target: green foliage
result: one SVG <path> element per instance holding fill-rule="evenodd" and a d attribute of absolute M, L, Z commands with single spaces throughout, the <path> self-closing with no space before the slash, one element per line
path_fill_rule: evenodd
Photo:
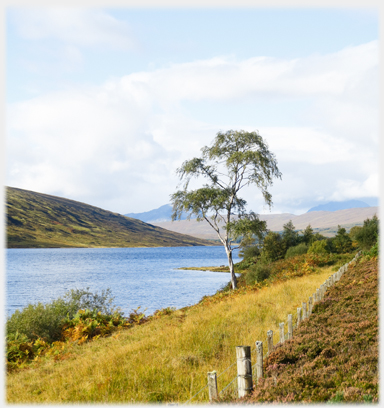
<path fill-rule="evenodd" d="M 327 249 L 327 241 L 325 240 L 321 240 L 317 241 L 314 241 L 310 246 L 307 252 L 309 254 L 325 254 L 329 252 Z"/>
<path fill-rule="evenodd" d="M 260 262 L 259 261 L 256 265 L 252 266 L 245 276 L 245 280 L 248 285 L 252 285 L 252 284 L 261 282 L 270 277 L 271 273 L 271 266 L 267 264 Z"/>
<path fill-rule="evenodd" d="M 270 231 L 265 237 L 263 243 L 263 247 L 261 255 L 263 259 L 267 262 L 273 262 L 284 257 L 285 252 L 284 243 L 282 238 L 280 234 L 275 232 Z"/>
<path fill-rule="evenodd" d="M 344 394 L 341 392 L 336 392 L 336 395 L 330 399 L 327 403 L 330 404 L 343 402 L 344 400 Z"/>
<path fill-rule="evenodd" d="M 292 247 L 288 248 L 288 249 L 285 255 L 285 259 L 287 259 L 295 256 L 304 254 L 308 252 L 308 247 L 304 242 Z"/>
<path fill-rule="evenodd" d="M 50 346 L 43 340 L 39 338 L 35 339 L 34 341 L 30 340 L 27 336 L 16 331 L 16 333 L 12 333 L 7 336 L 6 352 L 7 366 L 8 369 L 20 368 L 25 366 L 27 362 L 39 355 Z"/>
<path fill-rule="evenodd" d="M 67 317 L 63 322 L 62 329 L 62 338 L 65 340 L 70 340 L 74 341 L 78 340 L 80 344 L 85 341 L 96 337 L 97 336 L 104 336 L 124 327 L 128 327 L 132 324 L 121 316 L 119 312 L 114 312 L 112 315 L 108 314 L 104 314 L 96 309 L 92 310 L 86 309 L 84 310 L 80 310 L 71 318 Z M 140 315 L 140 320 L 144 319 L 144 315 Z"/>
<path fill-rule="evenodd" d="M 101 294 L 96 293 L 92 294 L 88 288 L 84 290 L 78 289 L 67 292 L 63 297 L 46 304 L 38 303 L 34 304 L 30 304 L 21 310 L 17 310 L 7 319 L 6 326 L 7 336 L 19 334 L 25 336 L 32 341 L 41 338 L 49 342 L 52 342 L 60 339 L 64 319 L 68 318 L 70 319 L 81 309 L 86 309 L 99 310 L 106 314 L 111 314 L 114 312 L 113 299 L 111 295 L 110 289 L 102 291 Z"/>
<path fill-rule="evenodd" d="M 314 233 L 310 239 L 309 243 L 311 244 L 316 241 L 325 240 L 327 240 L 327 238 L 323 235 L 318 232 L 317 232 L 315 233 Z"/>
<path fill-rule="evenodd" d="M 308 245 L 310 244 L 314 236 L 313 231 L 313 230 L 310 224 L 304 229 L 306 230 L 302 231 L 301 241 Z"/>
<path fill-rule="evenodd" d="M 363 255 L 368 259 L 375 258 L 377 258 L 379 254 L 379 241 L 378 241 L 367 251 L 363 251 Z"/>
<path fill-rule="evenodd" d="M 243 257 L 243 260 L 247 260 L 251 258 L 259 257 L 261 253 L 259 247 L 255 246 L 250 246 L 240 250 L 242 251 L 238 254 Z"/>
<path fill-rule="evenodd" d="M 356 241 L 356 235 L 362 228 L 362 226 L 358 226 L 356 225 L 352 227 L 349 232 L 349 235 L 352 241 Z"/>
<path fill-rule="evenodd" d="M 299 232 L 295 231 L 295 228 L 293 224 L 291 219 L 289 222 L 283 225 L 283 229 L 282 238 L 284 244 L 285 250 L 296 245 L 298 242 L 298 233 Z"/>
<path fill-rule="evenodd" d="M 268 190 L 272 183 L 274 178 L 282 178 L 274 155 L 269 150 L 267 145 L 261 136 L 256 132 L 235 131 L 231 130 L 224 133 L 219 131 L 211 145 L 201 148 L 202 153 L 201 157 L 185 161 L 177 171 L 180 179 L 184 181 L 184 188 L 171 195 L 171 200 L 173 204 L 172 220 L 180 218 L 183 213 L 187 213 L 190 218 L 194 214 L 198 220 L 205 220 L 217 233 L 227 252 L 233 289 L 237 286 L 232 260 L 232 243 L 240 238 L 241 242 L 255 236 L 261 238 L 266 229 L 266 222 L 260 220 L 254 212 L 246 212 L 246 201 L 237 195 L 244 186 L 254 185 L 260 190 L 268 207 L 272 206 L 272 197 Z M 191 179 L 202 177 L 207 179 L 207 184 L 200 188 L 194 190 L 188 189 Z"/>
<path fill-rule="evenodd" d="M 353 249 L 352 245 L 352 241 L 348 234 L 346 233 L 346 229 L 339 226 L 338 225 L 338 230 L 336 235 L 331 241 L 334 248 L 337 253 L 344 253 L 349 252 Z"/>
<path fill-rule="evenodd" d="M 367 250 L 373 246 L 377 242 L 379 234 L 379 220 L 375 214 L 371 219 L 365 219 L 363 227 L 356 232 L 354 236 L 355 240 L 358 242 L 360 249 Z"/>

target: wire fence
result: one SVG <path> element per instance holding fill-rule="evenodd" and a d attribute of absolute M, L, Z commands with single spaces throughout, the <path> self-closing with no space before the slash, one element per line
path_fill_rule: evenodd
<path fill-rule="evenodd" d="M 311 315 L 313 306 L 324 298 L 326 290 L 340 279 L 342 275 L 347 269 L 349 264 L 357 259 L 362 254 L 360 250 L 351 261 L 342 266 L 339 270 L 329 277 L 323 285 L 319 288 L 314 296 L 310 298 L 308 303 L 303 302 L 302 308 L 297 308 L 297 323 L 293 324 L 292 320 L 288 319 L 287 321 L 280 323 L 280 335 L 279 342 L 272 344 L 272 349 L 261 353 L 262 361 L 264 361 L 277 345 L 282 344 L 292 336 L 294 330 L 298 328 L 301 322 L 306 319 Z M 239 369 L 239 358 L 238 360 L 225 369 L 225 370 L 218 375 L 214 372 L 207 374 L 214 374 L 214 382 L 211 384 L 214 388 L 211 394 L 210 384 L 208 383 L 196 393 L 187 401 L 181 405 L 185 405 L 189 403 L 198 395 L 207 388 L 209 389 L 209 399 L 211 401 L 220 397 L 227 397 L 235 394 L 237 388 L 240 397 L 240 390 L 235 381 L 240 377 L 245 377 L 241 375 Z M 237 364 L 238 373 L 229 383 L 218 392 L 217 387 L 217 379 L 219 378 L 229 370 Z M 249 365 L 250 369 L 249 374 L 252 380 L 256 379 L 255 383 L 257 384 L 257 376 L 258 374 L 256 369 L 259 362 L 258 360 L 254 365 Z M 291 321 L 292 332 L 283 332 L 286 325 L 290 330 L 290 323 Z M 257 348 L 250 350 L 249 359 L 250 360 L 251 352 L 258 354 L 259 350 Z M 265 377 L 262 368 L 261 368 L 262 377 Z M 250 391 L 253 387 L 246 389 L 246 390 Z M 233 389 L 228 388 L 233 384 Z"/>

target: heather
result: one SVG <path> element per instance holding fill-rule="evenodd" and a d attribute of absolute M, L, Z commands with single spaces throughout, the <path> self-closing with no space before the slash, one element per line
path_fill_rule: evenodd
<path fill-rule="evenodd" d="M 277 345 L 274 351 L 264 362 L 265 378 L 259 381 L 253 394 L 245 401 L 253 403 L 272 402 L 378 402 L 378 266 L 377 259 L 369 254 L 348 269 L 339 282 L 328 290 L 323 301 L 315 305 L 312 315 L 295 330 L 293 339 L 286 342 L 282 345 Z"/>

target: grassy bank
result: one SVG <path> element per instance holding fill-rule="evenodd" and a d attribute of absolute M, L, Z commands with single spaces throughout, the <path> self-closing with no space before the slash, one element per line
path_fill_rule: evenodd
<path fill-rule="evenodd" d="M 238 291 L 239 295 L 218 296 L 208 299 L 193 307 L 180 310 L 114 335 L 78 346 L 65 346 L 56 356 L 42 357 L 27 369 L 9 373 L 7 380 L 7 401 L 14 403 L 41 402 L 145 402 L 158 401 L 183 403 L 206 385 L 206 373 L 215 369 L 219 374 L 235 362 L 235 346 L 244 344 L 253 345 L 256 340 L 266 341 L 266 332 L 270 329 L 277 330 L 279 322 L 284 321 L 288 313 L 295 313 L 296 309 L 332 272 L 332 267 L 322 267 L 308 275 L 297 277 L 256 290 Z M 235 364 L 218 379 L 220 390 L 236 376 Z M 207 401 L 207 391 L 203 390 L 193 401 Z"/>

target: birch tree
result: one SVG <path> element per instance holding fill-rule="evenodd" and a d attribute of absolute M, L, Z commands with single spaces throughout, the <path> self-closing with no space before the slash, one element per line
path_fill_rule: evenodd
<path fill-rule="evenodd" d="M 232 255 L 235 248 L 234 242 L 239 239 L 248 239 L 255 235 L 261 239 L 263 234 L 266 230 L 266 222 L 260 220 L 257 214 L 252 211 L 246 212 L 246 201 L 238 195 L 244 187 L 253 185 L 260 191 L 266 203 L 270 209 L 272 205 L 272 197 L 268 190 L 273 182 L 273 178 L 282 178 L 274 154 L 270 152 L 267 144 L 257 132 L 250 132 L 230 130 L 224 133 L 220 131 L 210 146 L 203 147 L 201 157 L 185 161 L 177 171 L 178 176 L 183 183 L 183 188 L 170 196 L 173 206 L 172 220 L 180 219 L 182 212 L 188 213 L 188 220 L 192 216 L 196 217 L 197 221 L 206 221 L 216 232 L 226 251 L 231 277 L 231 283 L 232 289 L 236 289 L 237 283 Z M 207 181 L 201 188 L 189 189 L 190 181 L 194 178 L 203 178 Z"/>

